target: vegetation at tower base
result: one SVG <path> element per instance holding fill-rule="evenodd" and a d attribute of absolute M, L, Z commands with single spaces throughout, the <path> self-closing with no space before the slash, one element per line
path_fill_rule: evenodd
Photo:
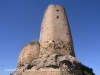
<path fill-rule="evenodd" d="M 80 65 L 82 65 L 81 70 L 82 68 L 82 74 L 85 75 L 96 75 L 93 73 L 93 69 L 86 66 L 82 64 Z"/>

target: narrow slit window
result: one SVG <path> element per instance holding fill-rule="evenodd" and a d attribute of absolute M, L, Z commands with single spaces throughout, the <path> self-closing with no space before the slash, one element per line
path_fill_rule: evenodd
<path fill-rule="evenodd" d="M 56 11 L 59 12 L 58 8 Z"/>
<path fill-rule="evenodd" d="M 60 16 L 55 17 L 58 19 L 59 17 Z"/>

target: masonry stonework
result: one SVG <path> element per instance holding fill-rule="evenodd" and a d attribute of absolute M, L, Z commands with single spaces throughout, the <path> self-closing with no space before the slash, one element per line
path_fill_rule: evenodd
<path fill-rule="evenodd" d="M 27 64 L 34 59 L 38 58 L 39 57 L 40 47 L 39 42 L 37 41 L 34 41 L 27 43 L 22 49 L 19 55 L 18 62 L 18 63 L 17 67 L 20 68 L 21 68 Z"/>
<path fill-rule="evenodd" d="M 52 4 L 50 5 L 49 5 L 45 12 L 41 27 L 40 40 L 39 38 L 40 46 L 40 56 L 43 57 L 41 56 L 46 56 L 56 52 L 59 52 L 63 55 L 70 55 L 75 56 L 74 52 L 73 43 L 70 30 L 68 21 L 64 7 L 60 5 L 56 5 Z"/>

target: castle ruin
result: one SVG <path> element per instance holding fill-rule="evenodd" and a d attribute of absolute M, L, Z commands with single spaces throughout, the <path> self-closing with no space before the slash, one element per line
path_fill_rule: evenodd
<path fill-rule="evenodd" d="M 76 59 L 74 51 L 73 43 L 70 29 L 68 21 L 64 7 L 60 5 L 58 5 L 52 4 L 48 6 L 44 14 L 43 20 L 42 22 L 40 36 L 39 41 L 33 41 L 25 45 L 21 51 L 19 55 L 18 62 L 17 70 L 11 75 L 82 75 L 81 67 L 81 63 Z M 31 71 L 28 71 L 29 70 Z"/>

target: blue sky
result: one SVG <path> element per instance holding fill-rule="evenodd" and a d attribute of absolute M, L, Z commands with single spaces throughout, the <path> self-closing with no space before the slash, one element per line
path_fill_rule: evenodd
<path fill-rule="evenodd" d="M 82 63 L 87 66 L 91 68 L 93 68 L 94 72 L 96 75 L 100 75 L 100 35 L 100 0 L 43 0 L 45 1 L 41 0 L 0 0 L 0 62 L 0 74 L 3 75 L 8 75 L 13 71 L 5 71 L 5 69 L 11 69 L 16 68 L 18 57 L 19 54 L 23 46 L 30 41 L 34 40 L 38 40 L 39 38 L 41 24 L 45 9 L 46 9 L 49 4 L 60 4 L 64 6 L 65 7 L 69 22 L 72 35 L 74 44 L 74 48 L 76 56 L 79 60 Z"/>

